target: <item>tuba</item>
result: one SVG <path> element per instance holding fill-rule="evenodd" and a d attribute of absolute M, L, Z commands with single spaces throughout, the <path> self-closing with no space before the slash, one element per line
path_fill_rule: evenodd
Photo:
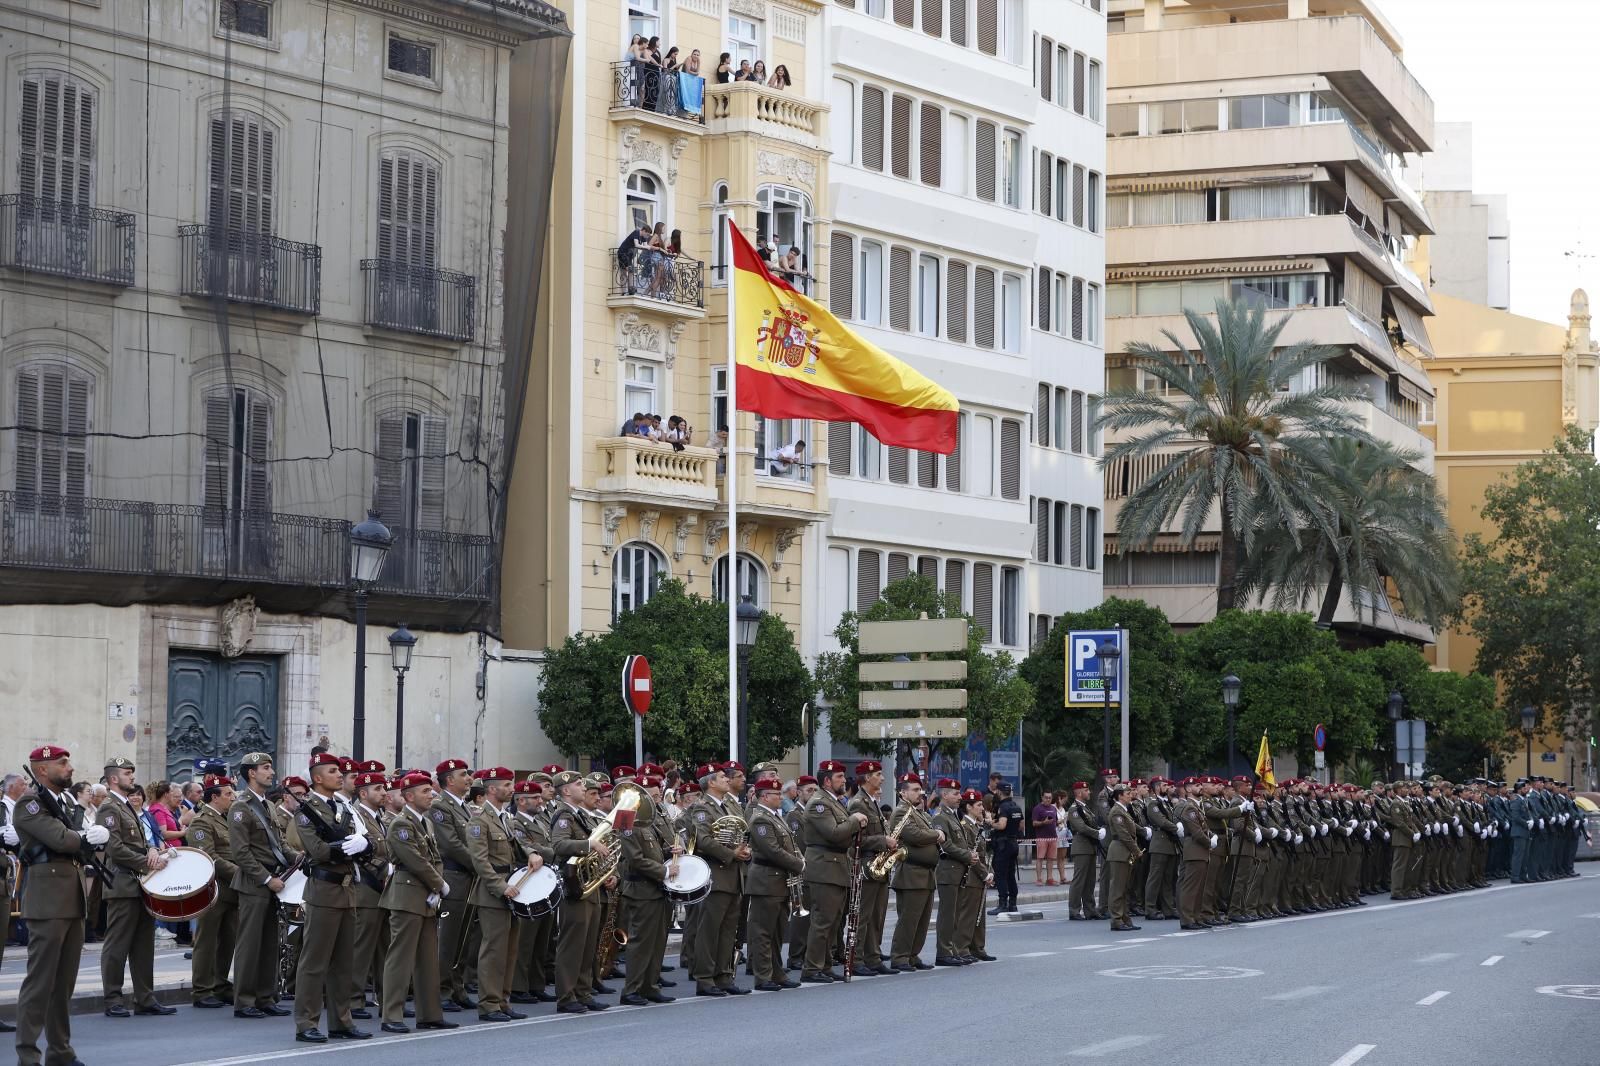
<path fill-rule="evenodd" d="M 632 827 L 641 810 L 653 814 L 653 803 L 643 788 L 630 782 L 624 782 L 616 788 L 614 809 L 590 831 L 589 838 L 591 849 L 595 843 L 604 843 L 609 854 L 603 859 L 595 852 L 568 858 L 567 864 L 581 885 L 580 895 L 585 898 L 591 895 L 616 872 L 620 862 L 620 846 L 616 838 L 617 833 Z"/>

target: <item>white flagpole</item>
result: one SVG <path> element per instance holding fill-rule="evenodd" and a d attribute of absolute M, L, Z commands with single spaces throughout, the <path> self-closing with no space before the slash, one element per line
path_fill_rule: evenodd
<path fill-rule="evenodd" d="M 740 463 L 736 446 L 739 421 L 737 394 L 737 353 L 736 306 L 737 267 L 730 261 L 727 295 L 726 331 L 728 379 L 728 437 L 725 443 L 726 465 L 724 480 L 728 504 L 728 571 L 725 582 L 728 616 L 728 671 L 729 683 L 728 704 L 729 760 L 738 759 L 738 738 L 739 686 L 737 654 L 737 616 L 738 590 L 735 548 L 737 544 L 737 480 Z M 727 218 L 729 232 L 722 238 L 727 240 L 730 260 L 733 253 L 733 216 Z"/>

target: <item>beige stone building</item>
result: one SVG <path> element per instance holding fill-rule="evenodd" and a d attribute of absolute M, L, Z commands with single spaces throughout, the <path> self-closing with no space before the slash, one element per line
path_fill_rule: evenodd
<path fill-rule="evenodd" d="M 528 353 L 507 350 L 503 292 L 529 279 L 502 271 L 506 251 L 539 236 L 510 228 L 511 157 L 543 129 L 512 90 L 513 71 L 543 43 L 565 40 L 562 12 L 535 0 L 482 5 L 461 0 L 154 0 L 150 3 L 11 0 L 0 4 L 0 411 L 0 688 L 7 694 L 0 763 L 11 767 L 37 743 L 65 743 L 91 775 L 103 755 L 133 756 L 145 780 L 186 773 L 194 757 L 268 750 L 295 767 L 320 740 L 344 752 L 354 746 L 350 527 L 374 507 L 396 537 L 372 592 L 365 754 L 393 763 L 394 678 L 385 637 L 406 621 L 421 634 L 410 676 L 405 757 L 414 764 L 503 742 L 485 735 L 498 578 L 496 514 L 507 450 L 502 440 L 505 377 Z"/>
<path fill-rule="evenodd" d="M 1161 343 L 1164 329 L 1186 337 L 1185 309 L 1207 312 L 1218 299 L 1244 300 L 1290 316 L 1282 341 L 1337 345 L 1341 354 L 1318 370 L 1319 377 L 1362 386 L 1370 396 L 1357 411 L 1371 435 L 1421 453 L 1419 467 L 1432 469 L 1432 444 L 1419 430 L 1420 416 L 1433 397 L 1425 362 L 1433 354 L 1425 321 L 1434 308 L 1426 286 L 1404 262 L 1407 248 L 1432 228 L 1423 204 L 1399 175 L 1402 154 L 1427 152 L 1433 139 L 1433 101 L 1405 66 L 1400 39 L 1369 0 L 1311 4 L 1303 0 L 1112 0 L 1108 57 L 1107 324 L 1108 386 L 1159 387 L 1118 354 L 1134 341 Z M 1115 510 L 1141 476 L 1137 469 L 1113 468 L 1105 472 L 1109 530 L 1105 579 L 1108 594 L 1142 598 L 1163 608 L 1176 626 L 1196 626 L 1215 615 L 1217 525 L 1186 549 L 1171 533 L 1144 552 L 1120 552 L 1115 535 Z M 1347 596 L 1334 625 L 1375 639 L 1432 640 L 1432 631 L 1391 602 L 1353 605 Z"/>

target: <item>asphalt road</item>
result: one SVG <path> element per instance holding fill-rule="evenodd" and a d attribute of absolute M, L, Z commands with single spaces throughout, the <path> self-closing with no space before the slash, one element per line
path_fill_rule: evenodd
<path fill-rule="evenodd" d="M 1539 885 L 1509 886 L 1397 904 L 1373 897 L 1366 907 L 1199 933 L 1180 933 L 1173 922 L 1150 922 L 1138 933 L 1112 935 L 1102 923 L 1068 923 L 1062 902 L 1041 905 L 1046 920 L 991 925 L 987 943 L 1000 962 L 726 999 L 682 998 L 672 1005 L 611 1009 L 602 1015 L 564 1016 L 541 1004 L 526 1021 L 315 1047 L 293 1043 L 290 1019 L 248 1022 L 184 1007 L 171 1018 L 74 1018 L 75 1048 L 84 1061 L 134 1066 L 203 1063 L 234 1066 L 337 1054 L 338 1062 L 379 1066 L 440 1060 L 499 1061 L 515 1054 L 582 1054 L 585 1061 L 620 1062 L 669 1052 L 698 1060 L 714 1045 L 717 1058 L 740 1059 L 764 1046 L 785 1061 L 901 1063 L 931 1056 L 937 1060 L 1181 1062 L 1189 1066 L 1265 1061 L 1303 1066 L 1465 1066 L 1520 1062 L 1600 1066 L 1600 871 L 1581 878 Z"/>

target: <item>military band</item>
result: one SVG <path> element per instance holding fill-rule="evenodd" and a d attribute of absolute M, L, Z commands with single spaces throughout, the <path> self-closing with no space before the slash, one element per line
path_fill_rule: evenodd
<path fill-rule="evenodd" d="M 735 979 L 736 950 L 745 944 L 757 991 L 795 989 L 783 961 L 812 983 L 928 970 L 926 942 L 933 924 L 935 966 L 986 962 L 984 892 L 993 881 L 985 840 L 1008 826 L 986 811 L 982 794 L 941 778 L 929 803 L 919 774 L 902 774 L 888 815 L 880 763 L 856 763 L 857 794 L 845 797 L 846 765 L 825 760 L 816 778 L 802 777 L 788 813 L 775 767 L 758 765 L 746 796 L 739 764 L 704 764 L 668 796 L 661 766 L 619 767 L 616 779 L 548 766 L 520 781 L 508 767 L 471 770 L 463 759 L 442 760 L 431 774 L 316 754 L 307 773 L 276 788 L 272 757 L 256 752 L 240 759 L 237 779 L 209 772 L 183 843 L 211 860 L 216 897 L 196 918 L 191 1004 L 253 1019 L 290 1014 L 279 999 L 292 994 L 297 1040 L 364 1039 L 370 987 L 386 1033 L 456 1028 L 443 1014 L 472 1007 L 486 1023 L 526 1018 L 512 1005 L 554 1001 L 560 1013 L 600 1012 L 625 946 L 624 1006 L 671 1003 L 665 954 L 675 911 L 685 902 L 681 956 L 703 997 L 748 994 Z M 1074 874 L 1068 902 L 1071 919 L 1106 918 L 1114 931 L 1138 930 L 1131 919 L 1178 920 L 1186 931 L 1365 904 L 1365 896 L 1387 891 L 1397 901 L 1485 886 L 1496 876 L 1524 883 L 1572 876 L 1584 819 L 1571 787 L 1548 779 L 1375 782 L 1371 788 L 1291 779 L 1273 787 L 1243 777 L 1127 780 L 1103 771 L 1098 792 L 1077 781 L 1067 817 Z M 110 912 L 101 976 L 109 1016 L 174 1013 L 155 999 L 152 972 L 154 928 L 141 883 L 167 865 L 168 852 L 150 846 L 130 805 L 137 767 L 120 757 L 105 764 L 110 797 L 87 826 L 70 792 L 70 753 L 47 745 L 29 755 L 36 787 L 18 801 L 1 839 L 26 867 L 19 905 L 31 937 L 16 1021 L 19 1063 L 73 1062 L 68 1014 L 85 932 L 84 865 L 94 865 Z M 691 853 L 711 871 L 703 892 L 683 889 L 679 869 Z M 890 890 L 897 916 L 890 953 L 882 952 Z"/>

